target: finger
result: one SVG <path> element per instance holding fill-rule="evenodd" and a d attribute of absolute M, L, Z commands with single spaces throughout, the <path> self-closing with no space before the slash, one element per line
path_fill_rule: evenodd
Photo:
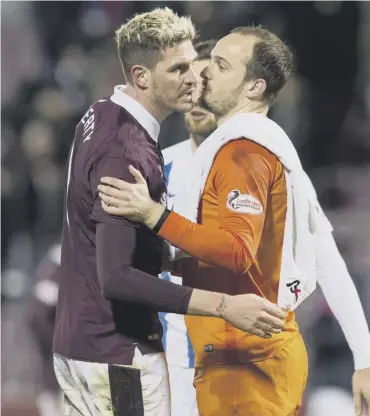
<path fill-rule="evenodd" d="M 362 416 L 362 401 L 361 392 L 358 388 L 354 387 L 353 392 L 354 405 L 355 409 L 356 416 Z"/>
<path fill-rule="evenodd" d="M 267 313 L 280 319 L 285 319 L 288 313 L 281 308 L 272 303 L 265 299 L 266 302 L 265 305 L 264 309 Z"/>
<path fill-rule="evenodd" d="M 281 329 L 280 328 L 276 328 L 269 324 L 264 322 L 261 322 L 257 321 L 256 324 L 257 328 L 260 329 L 266 333 L 272 333 L 277 334 L 281 333 Z"/>
<path fill-rule="evenodd" d="M 105 195 L 101 193 L 99 193 L 99 196 L 102 201 L 103 202 L 107 205 L 119 208 L 118 207 L 122 206 L 122 202 L 119 200 L 118 200 L 115 198 Z"/>
<path fill-rule="evenodd" d="M 268 324 L 274 328 L 279 329 L 281 329 L 280 330 L 284 328 L 285 324 L 284 320 L 272 316 L 265 312 L 264 314 L 263 312 L 259 318 L 259 321 Z"/>
<path fill-rule="evenodd" d="M 131 173 L 133 175 L 137 183 L 146 184 L 146 181 L 139 170 L 135 169 L 131 164 L 129 167 L 130 174 Z"/>
<path fill-rule="evenodd" d="M 118 199 L 123 199 L 123 198 L 125 194 L 125 190 L 119 190 L 113 187 L 104 185 L 98 185 L 97 190 L 98 188 L 98 191 L 106 195 L 117 198 Z"/>
<path fill-rule="evenodd" d="M 365 397 L 365 401 L 367 408 L 368 415 L 370 415 L 370 399 L 368 395 L 362 395 Z"/>
<path fill-rule="evenodd" d="M 370 402 L 369 400 L 365 398 L 364 404 L 365 408 L 365 411 L 364 415 L 370 415 Z"/>
<path fill-rule="evenodd" d="M 133 185 L 129 183 L 120 179 L 111 177 L 102 177 L 100 180 L 101 182 L 112 187 L 122 190 L 129 188 L 130 188 L 130 184 L 131 186 Z"/>
<path fill-rule="evenodd" d="M 253 326 L 248 332 L 255 335 L 260 337 L 263 338 L 268 339 L 272 337 L 271 333 L 266 332 L 258 328 L 254 327 Z"/>
<path fill-rule="evenodd" d="M 114 215 L 118 215 L 118 216 L 122 215 L 122 210 L 119 208 L 111 206 L 109 206 L 102 201 L 102 206 L 103 210 L 109 214 Z"/>

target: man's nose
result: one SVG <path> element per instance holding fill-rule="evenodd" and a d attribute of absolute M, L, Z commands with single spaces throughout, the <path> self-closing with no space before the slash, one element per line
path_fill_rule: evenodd
<path fill-rule="evenodd" d="M 186 83 L 190 85 L 196 85 L 197 83 L 197 77 L 192 66 L 191 65 L 187 74 Z"/>
<path fill-rule="evenodd" d="M 200 75 L 203 80 L 207 80 L 211 79 L 209 68 L 210 65 L 208 65 L 201 71 Z"/>

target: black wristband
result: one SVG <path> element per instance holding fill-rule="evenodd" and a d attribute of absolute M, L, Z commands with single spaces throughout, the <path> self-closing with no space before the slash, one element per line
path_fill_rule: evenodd
<path fill-rule="evenodd" d="M 153 228 L 152 231 L 157 234 L 160 230 L 167 218 L 170 214 L 171 212 L 172 211 L 166 208 L 165 210 L 156 224 Z"/>

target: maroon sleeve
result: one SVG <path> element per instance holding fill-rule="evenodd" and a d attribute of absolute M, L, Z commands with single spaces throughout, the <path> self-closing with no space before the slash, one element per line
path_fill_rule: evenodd
<path fill-rule="evenodd" d="M 118 226 L 113 224 L 97 223 L 96 236 L 97 270 L 99 280 L 102 290 L 104 296 L 109 299 L 116 299 L 139 304 L 158 311 L 182 314 L 186 314 L 193 289 L 163 280 L 156 276 L 151 275 L 132 267 L 131 259 L 135 250 L 136 240 L 136 231 L 132 224 L 126 222 Z"/>
<path fill-rule="evenodd" d="M 93 195 L 94 204 L 90 217 L 93 221 L 98 222 L 112 224 L 122 224 L 130 222 L 123 217 L 113 216 L 105 212 L 102 207 L 97 188 L 100 183 L 101 177 L 106 176 L 116 177 L 130 183 L 136 182 L 135 181 L 128 168 L 131 163 L 136 169 L 140 170 L 144 177 L 145 177 L 143 170 L 137 161 L 129 160 L 128 158 L 118 157 L 114 157 L 102 155 L 98 161 L 96 161 L 92 167 L 90 174 L 90 188 Z"/>

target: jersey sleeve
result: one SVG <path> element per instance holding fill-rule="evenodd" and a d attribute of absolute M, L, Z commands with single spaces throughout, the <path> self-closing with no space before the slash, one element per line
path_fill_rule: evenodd
<path fill-rule="evenodd" d="M 237 140 L 226 145 L 218 154 L 213 165 L 207 185 L 213 187 L 217 196 L 217 211 L 219 222 L 219 228 L 212 228 L 199 224 L 195 224 L 174 212 L 169 215 L 159 231 L 161 236 L 190 255 L 196 257 L 201 261 L 230 269 L 237 273 L 245 273 L 251 265 L 258 249 L 264 225 L 269 190 L 272 184 L 274 168 L 272 158 L 267 158 L 265 149 L 246 140 Z"/>
<path fill-rule="evenodd" d="M 125 181 L 134 184 L 135 180 L 128 169 L 131 164 L 144 175 L 143 169 L 141 167 L 139 162 L 128 158 L 120 157 L 114 157 L 110 155 L 103 155 L 100 159 L 93 164 L 89 177 L 90 187 L 93 197 L 93 208 L 90 217 L 93 221 L 111 224 L 122 224 L 127 223 L 128 220 L 124 218 L 108 214 L 103 210 L 99 196 L 98 186 L 100 183 L 100 179 L 104 176 L 109 176 L 124 180 Z"/>
<path fill-rule="evenodd" d="M 115 177 L 134 184 L 135 180 L 129 171 L 129 165 L 132 165 L 144 175 L 144 174 L 139 162 L 122 157 L 114 157 L 108 154 L 109 155 L 104 155 L 97 161 L 93 165 L 89 176 L 90 184 L 90 188 L 93 195 L 93 208 L 90 217 L 93 221 L 102 223 L 115 224 L 124 224 L 129 221 L 123 217 L 113 216 L 105 212 L 102 207 L 97 188 L 100 183 L 101 177 L 106 176 Z"/>
<path fill-rule="evenodd" d="M 314 242 L 316 265 L 317 281 L 321 287 L 326 300 L 331 310 L 338 321 L 342 329 L 349 346 L 353 353 L 355 369 L 370 368 L 370 347 L 369 349 L 370 337 L 369 328 L 359 296 L 354 283 L 349 273 L 346 265 L 338 249 L 330 228 L 326 233 L 314 234 Z"/>
<path fill-rule="evenodd" d="M 186 314 L 192 293 L 192 289 L 188 287 L 179 285 L 166 281 L 162 280 L 157 277 L 135 268 L 132 263 L 135 256 L 136 244 L 136 231 L 129 225 L 118 227 L 112 224 L 101 223 L 97 225 L 96 244 L 97 272 L 103 295 L 108 299 L 114 300 L 114 299 L 137 304 L 159 311 L 182 314 Z"/>

